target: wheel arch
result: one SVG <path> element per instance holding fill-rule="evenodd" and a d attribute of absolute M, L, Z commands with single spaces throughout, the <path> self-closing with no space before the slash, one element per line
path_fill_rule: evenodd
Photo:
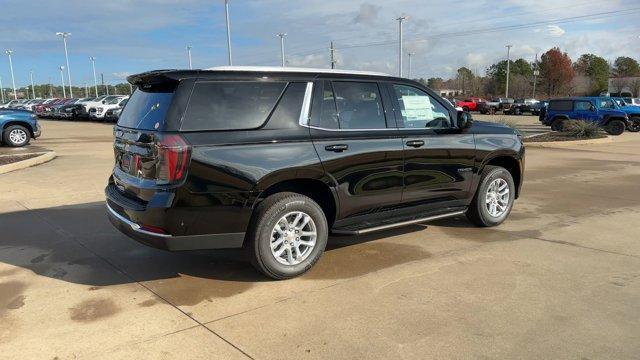
<path fill-rule="evenodd" d="M 308 177 L 295 178 L 281 179 L 278 181 L 272 181 L 262 185 L 262 189 L 254 202 L 251 217 L 253 217 L 255 210 L 258 204 L 269 196 L 281 192 L 295 192 L 307 196 L 315 201 L 321 207 L 325 214 L 329 227 L 333 224 L 338 213 L 339 205 L 338 198 L 330 182 L 322 178 Z"/>
<path fill-rule="evenodd" d="M 4 134 L 4 131 L 10 126 L 17 125 L 21 126 L 25 128 L 29 131 L 31 137 L 33 138 L 34 136 L 34 130 L 31 125 L 27 122 L 22 121 L 10 120 L 12 121 L 8 121 L 2 125 L 2 134 Z"/>
<path fill-rule="evenodd" d="M 479 169 L 478 173 L 481 173 L 487 165 L 499 166 L 505 168 L 512 175 L 516 189 L 515 199 L 519 198 L 523 177 L 523 166 L 522 157 L 515 153 L 497 153 L 485 159 Z"/>

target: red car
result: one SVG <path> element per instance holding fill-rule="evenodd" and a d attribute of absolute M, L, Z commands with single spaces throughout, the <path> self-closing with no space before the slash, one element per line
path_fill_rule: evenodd
<path fill-rule="evenodd" d="M 477 105 L 478 103 L 483 101 L 481 98 L 475 97 L 468 98 L 470 99 L 456 101 L 456 107 L 460 107 L 465 111 L 477 111 Z"/>

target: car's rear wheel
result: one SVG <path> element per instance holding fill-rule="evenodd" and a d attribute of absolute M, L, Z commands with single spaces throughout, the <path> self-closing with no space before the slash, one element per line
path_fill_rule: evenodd
<path fill-rule="evenodd" d="M 28 130 L 24 127 L 19 125 L 13 125 L 6 128 L 3 134 L 3 139 L 4 143 L 12 147 L 19 147 L 24 146 L 28 144 L 30 140 L 30 134 Z"/>
<path fill-rule="evenodd" d="M 496 166 L 486 166 L 481 175 L 480 183 L 475 195 L 466 214 L 470 221 L 478 226 L 487 227 L 499 225 L 507 218 L 512 208 L 515 197 L 515 185 L 511 174 L 504 168 Z"/>
<path fill-rule="evenodd" d="M 322 208 L 310 198 L 300 194 L 288 192 L 273 194 L 261 202 L 256 209 L 246 239 L 246 247 L 253 265 L 265 275 L 275 279 L 286 279 L 300 275 L 307 271 L 318 261 L 326 246 L 328 235 L 328 224 Z"/>
<path fill-rule="evenodd" d="M 621 120 L 614 119 L 609 122 L 605 127 L 605 131 L 609 134 L 615 136 L 620 135 L 624 132 L 626 127 L 625 123 Z"/>
<path fill-rule="evenodd" d="M 514 115 L 521 115 L 521 110 L 519 108 L 515 108 L 513 111 Z"/>
<path fill-rule="evenodd" d="M 627 130 L 631 132 L 639 132 L 640 130 L 640 117 L 631 117 L 630 120 L 631 124 L 627 127 Z"/>

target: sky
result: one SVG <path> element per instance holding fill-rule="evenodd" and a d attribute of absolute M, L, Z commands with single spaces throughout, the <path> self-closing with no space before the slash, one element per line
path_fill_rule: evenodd
<path fill-rule="evenodd" d="M 533 61 L 536 54 L 558 46 L 575 60 L 582 53 L 594 53 L 612 62 L 618 56 L 632 56 L 640 61 L 640 0 L 575 0 L 433 1 L 429 0 L 361 1 L 329 0 L 230 0 L 231 35 L 234 65 L 280 65 L 280 43 L 276 33 L 286 33 L 285 48 L 288 66 L 329 67 L 329 43 L 334 40 L 339 68 L 398 73 L 398 17 L 407 16 L 404 25 L 404 53 L 411 52 L 412 77 L 452 77 L 457 68 L 464 66 L 479 74 L 484 74 L 486 67 L 507 57 L 505 45 L 512 44 L 511 57 Z M 10 87 L 11 80 L 6 49 L 13 50 L 14 71 L 18 88 L 29 83 L 29 71 L 33 70 L 35 83 L 60 83 L 59 66 L 65 63 L 62 39 L 54 33 L 61 31 L 73 33 L 68 40 L 72 84 L 78 86 L 94 83 L 89 56 L 95 56 L 98 75 L 104 74 L 105 83 L 120 83 L 129 74 L 157 69 L 188 68 L 186 45 L 192 45 L 193 68 L 205 68 L 227 64 L 226 31 L 223 0 L 100 0 L 72 0 L 58 1 L 0 0 L 0 17 L 4 26 L 0 28 L 0 74 L 4 87 Z M 404 67 L 407 76 L 408 58 L 405 54 Z"/>

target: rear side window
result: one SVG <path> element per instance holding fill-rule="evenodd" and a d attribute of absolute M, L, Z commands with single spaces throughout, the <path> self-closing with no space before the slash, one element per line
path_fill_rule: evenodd
<path fill-rule="evenodd" d="M 127 105 L 121 114 L 117 124 L 122 127 L 131 128 L 135 128 L 145 130 L 154 130 L 161 129 L 164 124 L 165 117 L 171 103 L 173 96 L 173 92 L 169 92 L 165 89 L 158 92 L 136 89 L 128 101 Z"/>
<path fill-rule="evenodd" d="M 548 107 L 549 110 L 560 111 L 572 111 L 573 109 L 573 101 L 571 100 L 559 100 L 557 101 L 550 101 Z"/>
<path fill-rule="evenodd" d="M 286 82 L 201 82 L 195 84 L 191 98 L 185 114 L 181 129 L 187 131 L 226 130 L 236 130 L 257 128 L 265 122 L 286 86 Z"/>

